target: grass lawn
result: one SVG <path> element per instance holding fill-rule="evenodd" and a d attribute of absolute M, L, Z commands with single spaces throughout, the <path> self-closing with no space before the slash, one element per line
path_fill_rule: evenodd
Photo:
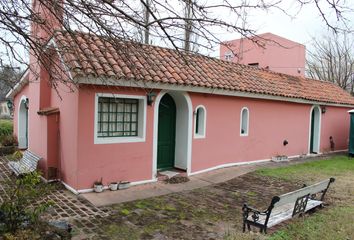
<path fill-rule="evenodd" d="M 263 169 L 247 174 L 223 183 L 217 184 L 194 190 L 170 194 L 163 196 L 121 204 L 117 204 L 109 207 L 111 215 L 107 218 L 97 219 L 93 223 L 98 239 L 222 239 L 227 240 L 250 239 L 270 239 L 274 240 L 301 239 L 322 239 L 339 239 L 343 240 L 354 239 L 354 159 L 348 160 L 347 156 L 335 156 L 328 159 L 318 160 L 279 168 Z M 241 207 L 245 201 L 255 207 L 263 209 L 268 206 L 272 196 L 282 194 L 300 188 L 303 183 L 311 184 L 329 177 L 335 177 L 336 181 L 330 188 L 326 196 L 326 207 L 304 217 L 294 219 L 271 228 L 268 235 L 242 234 L 242 218 Z M 75 229 L 75 233 L 79 233 L 80 229 Z"/>
<path fill-rule="evenodd" d="M 257 174 L 269 177 L 281 179 L 285 181 L 293 181 L 302 180 L 312 182 L 333 176 L 337 180 L 331 188 L 325 201 L 330 204 L 328 207 L 304 218 L 299 218 L 290 222 L 271 235 L 269 239 L 275 240 L 286 239 L 304 239 L 339 240 L 354 239 L 354 159 L 349 159 L 345 156 L 338 156 L 329 159 L 305 163 L 281 168 L 271 169 L 262 169 L 257 171 Z"/>
<path fill-rule="evenodd" d="M 0 136 L 11 135 L 12 135 L 13 131 L 13 122 L 12 120 L 0 119 Z"/>

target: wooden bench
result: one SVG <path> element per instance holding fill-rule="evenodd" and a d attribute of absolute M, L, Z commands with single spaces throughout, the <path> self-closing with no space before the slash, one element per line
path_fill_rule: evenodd
<path fill-rule="evenodd" d="M 20 161 L 9 161 L 8 166 L 16 175 L 17 176 L 28 173 L 30 173 L 36 170 L 38 162 L 41 158 L 28 150 L 26 150 L 23 155 L 23 156 Z"/>
<path fill-rule="evenodd" d="M 295 191 L 291 192 L 278 196 L 274 196 L 271 201 L 270 205 L 265 211 L 261 211 L 251 207 L 246 204 L 245 203 L 242 209 L 243 213 L 243 232 L 245 232 L 246 228 L 250 231 L 250 225 L 260 228 L 260 232 L 266 233 L 267 229 L 291 218 L 297 215 L 301 215 L 306 212 L 319 206 L 323 206 L 324 197 L 331 183 L 335 181 L 334 177 L 326 180 L 319 182 L 313 185 L 309 186 L 304 185 L 304 187 Z"/>

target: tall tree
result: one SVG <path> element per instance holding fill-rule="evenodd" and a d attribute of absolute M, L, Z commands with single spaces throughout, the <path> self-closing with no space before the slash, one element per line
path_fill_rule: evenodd
<path fill-rule="evenodd" d="M 46 48 L 42 46 L 47 43 L 54 31 L 58 28 L 71 31 L 82 31 L 105 36 L 112 41 L 112 45 L 118 47 L 117 41 L 126 40 L 137 40 L 137 32 L 135 28 L 139 27 L 145 31 L 143 42 L 148 43 L 152 37 L 156 43 L 178 50 L 191 49 L 191 44 L 205 52 L 211 50 L 221 42 L 218 35 L 213 30 L 218 29 L 218 33 L 223 32 L 232 32 L 243 37 L 253 37 L 256 31 L 251 27 L 247 27 L 239 20 L 244 12 L 256 10 L 267 11 L 274 9 L 286 11 L 284 4 L 285 0 L 249 0 L 233 1 L 225 0 L 205 1 L 201 4 L 193 0 L 178 0 L 174 1 L 158 0 L 50 0 L 8 0 L 0 2 L 0 65 L 12 63 L 28 66 L 29 58 L 24 52 L 31 53 L 31 59 L 36 59 L 45 66 L 50 66 L 51 57 L 44 54 Z M 338 21 L 343 22 L 342 26 L 346 26 L 346 14 L 353 12 L 348 1 L 343 0 L 333 1 L 325 1 L 319 5 L 317 0 L 295 0 L 295 4 L 300 8 L 305 5 L 312 5 L 322 17 L 329 28 L 338 31 L 337 25 L 333 25 L 330 20 L 333 15 L 337 16 Z M 180 8 L 187 3 L 189 7 L 186 13 Z M 185 39 L 181 39 L 185 29 L 188 34 Z M 54 16 L 49 22 L 46 16 Z M 332 15 L 322 9 L 331 10 Z M 38 31 L 45 34 L 38 35 Z M 185 40 L 186 44 L 180 45 Z"/>
<path fill-rule="evenodd" d="M 6 65 L 1 67 L 0 68 L 0 100 L 6 99 L 5 98 L 6 94 L 16 82 L 20 79 L 22 72 L 20 69 L 20 68 L 9 66 L 11 65 Z"/>
<path fill-rule="evenodd" d="M 354 80 L 354 35 L 346 33 L 344 34 L 334 34 L 317 39 L 314 39 L 312 46 L 308 52 L 307 63 L 307 75 L 312 78 L 318 79 L 335 83 L 342 88 L 347 90 L 353 94 L 354 90 L 353 82 Z"/>

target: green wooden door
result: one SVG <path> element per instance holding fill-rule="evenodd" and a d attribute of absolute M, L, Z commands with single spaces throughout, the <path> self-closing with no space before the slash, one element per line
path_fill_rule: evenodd
<path fill-rule="evenodd" d="M 350 113 L 350 123 L 349 140 L 349 146 L 348 151 L 350 155 L 354 155 L 354 113 Z"/>
<path fill-rule="evenodd" d="M 176 107 L 175 103 L 173 99 L 169 94 L 165 94 L 161 100 L 159 105 L 158 134 L 158 139 L 157 162 L 157 168 L 160 170 L 164 170 L 169 169 L 174 167 L 175 153 L 175 143 L 176 121 Z"/>
<path fill-rule="evenodd" d="M 313 109 L 311 115 L 311 122 L 310 137 L 310 153 L 314 153 L 314 136 L 315 120 L 315 109 Z"/>

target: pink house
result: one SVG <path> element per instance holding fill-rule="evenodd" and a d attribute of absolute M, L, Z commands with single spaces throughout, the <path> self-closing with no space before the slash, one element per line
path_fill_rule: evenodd
<path fill-rule="evenodd" d="M 21 148 L 30 150 L 43 158 L 40 162 L 40 167 L 46 178 L 58 178 L 73 192 L 84 192 L 92 190 L 93 182 L 102 178 L 105 184 L 114 181 L 126 180 L 138 184 L 157 181 L 157 172 L 163 169 L 178 168 L 191 175 L 219 168 L 248 163 L 267 161 L 276 155 L 298 156 L 302 155 L 346 150 L 349 127 L 348 110 L 354 108 L 354 99 L 346 92 L 330 83 L 282 74 L 190 53 L 178 53 L 174 50 L 132 42 L 120 41 L 85 33 L 60 30 L 60 22 L 48 21 L 58 30 L 53 33 L 34 26 L 36 36 L 46 42 L 46 50 L 50 53 L 51 65 L 40 64 L 33 54 L 30 59 L 30 67 L 19 83 L 7 95 L 15 100 L 14 127 Z M 336 145 L 331 149 L 330 136 Z"/>
<path fill-rule="evenodd" d="M 245 38 L 237 39 L 225 42 L 220 45 L 220 59 L 221 59 L 237 63 L 249 65 L 266 69 L 281 73 L 297 76 L 305 77 L 305 46 L 301 44 L 276 35 L 271 33 L 264 33 L 249 39 Z"/>

